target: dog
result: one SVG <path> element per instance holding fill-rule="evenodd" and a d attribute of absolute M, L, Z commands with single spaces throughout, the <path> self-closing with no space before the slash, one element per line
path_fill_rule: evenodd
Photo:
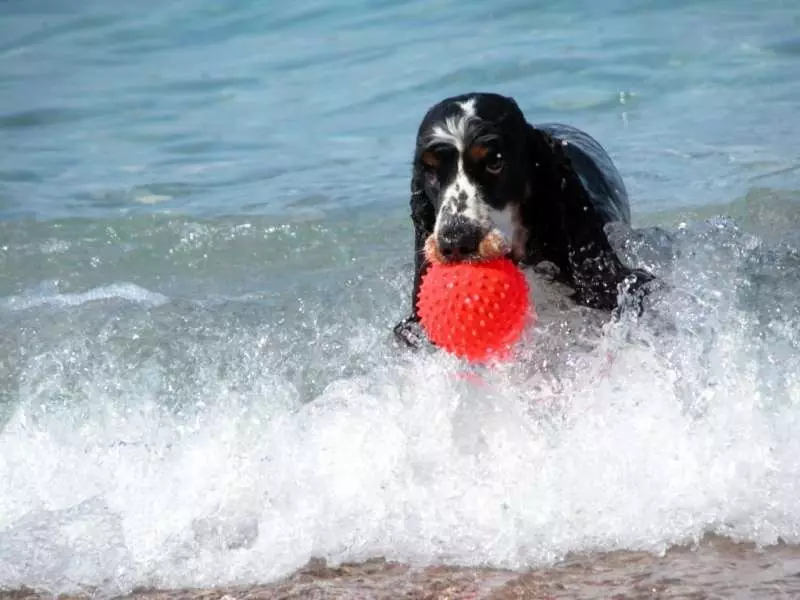
<path fill-rule="evenodd" d="M 529 124 L 514 99 L 493 93 L 470 93 L 445 99 L 429 109 L 418 128 L 411 178 L 411 217 L 414 228 L 414 276 L 410 315 L 394 327 L 395 338 L 414 348 L 424 342 L 416 304 L 422 277 L 432 262 L 477 261 L 506 255 L 520 265 L 547 270 L 553 279 L 568 286 L 575 303 L 602 310 L 615 311 L 621 291 L 633 296 L 654 278 L 649 272 L 625 267 L 611 246 L 604 226 L 618 221 L 630 225 L 630 207 L 624 183 L 612 160 L 598 142 L 581 130 L 563 124 Z"/>

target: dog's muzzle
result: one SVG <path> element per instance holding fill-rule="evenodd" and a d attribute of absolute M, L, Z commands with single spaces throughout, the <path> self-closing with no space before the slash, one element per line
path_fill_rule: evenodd
<path fill-rule="evenodd" d="M 462 216 L 455 216 L 448 219 L 436 233 L 436 238 L 439 251 L 446 260 L 455 261 L 477 256 L 481 242 L 484 236 L 484 232 L 479 224 Z"/>
<path fill-rule="evenodd" d="M 471 246 L 466 245 L 447 253 L 443 252 L 441 234 L 432 234 L 427 238 L 424 251 L 427 261 L 433 263 L 440 263 L 487 260 L 506 256 L 510 253 L 510 248 L 503 234 L 498 230 L 492 230 L 487 233 L 482 232 L 478 234 L 477 242 L 469 253 L 462 250 Z"/>

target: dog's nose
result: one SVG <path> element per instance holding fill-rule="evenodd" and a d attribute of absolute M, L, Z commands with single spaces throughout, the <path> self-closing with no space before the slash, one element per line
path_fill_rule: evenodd
<path fill-rule="evenodd" d="M 438 242 L 439 250 L 444 258 L 448 260 L 457 260 L 477 254 L 483 236 L 481 228 L 475 223 L 463 218 L 456 218 L 447 223 L 440 231 L 438 235 Z"/>

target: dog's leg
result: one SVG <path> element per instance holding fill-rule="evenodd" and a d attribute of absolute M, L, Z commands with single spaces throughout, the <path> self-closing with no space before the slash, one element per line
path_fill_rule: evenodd
<path fill-rule="evenodd" d="M 419 348 L 424 341 L 425 336 L 419 323 L 420 319 L 417 310 L 417 300 L 422 278 L 429 265 L 424 255 L 424 246 L 428 235 L 423 231 L 416 229 L 414 249 L 415 257 L 415 267 L 413 287 L 411 298 L 411 314 L 395 326 L 393 331 L 396 339 L 411 348 Z"/>
<path fill-rule="evenodd" d="M 570 264 L 575 290 L 575 301 L 584 305 L 618 312 L 623 307 L 619 305 L 620 293 L 624 296 L 624 305 L 632 309 L 640 316 L 643 309 L 643 300 L 651 290 L 649 284 L 655 280 L 655 276 L 641 269 L 632 269 L 624 265 L 610 248 L 604 248 L 598 252 L 593 252 L 599 244 L 588 243 L 579 250 L 570 253 Z"/>

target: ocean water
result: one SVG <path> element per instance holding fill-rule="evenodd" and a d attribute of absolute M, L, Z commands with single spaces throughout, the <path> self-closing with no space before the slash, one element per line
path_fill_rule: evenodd
<path fill-rule="evenodd" d="M 115 594 L 140 586 L 200 586 L 273 582 L 319 556 L 333 562 L 383 557 L 417 565 L 441 564 L 520 569 L 553 565 L 566 556 L 622 550 L 660 553 L 713 534 L 760 546 L 800 544 L 800 83 L 800 7 L 795 0 L 615 0 L 603 3 L 573 0 L 271 2 L 6 0 L 0 4 L 0 587 Z M 513 94 L 531 121 L 563 121 L 586 129 L 608 148 L 628 184 L 637 232 L 620 231 L 615 238 L 631 262 L 651 268 L 667 282 L 639 322 L 628 315 L 616 322 L 564 303 L 542 281 L 532 281 L 539 317 L 514 361 L 466 377 L 464 365 L 438 352 L 402 352 L 391 342 L 391 326 L 408 312 L 412 261 L 407 182 L 415 128 L 430 103 L 471 89 Z"/>

